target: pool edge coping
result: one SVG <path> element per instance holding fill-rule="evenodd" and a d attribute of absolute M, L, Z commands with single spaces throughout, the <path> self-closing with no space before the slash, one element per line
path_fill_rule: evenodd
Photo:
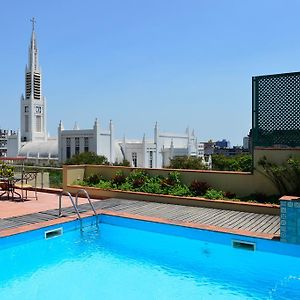
<path fill-rule="evenodd" d="M 137 220 L 163 224 L 197 229 L 201 230 L 205 230 L 222 233 L 232 234 L 256 238 L 260 238 L 268 240 L 274 240 L 279 241 L 280 236 L 279 235 L 263 233 L 258 233 L 250 231 L 234 229 L 227 228 L 190 222 L 178 221 L 165 218 L 154 217 L 134 214 L 123 212 L 116 212 L 106 209 L 98 209 L 96 211 L 98 216 L 105 215 L 127 218 L 128 219 L 133 219 Z M 52 220 L 45 221 L 33 224 L 26 225 L 14 228 L 11 228 L 0 230 L 0 239 L 6 237 L 23 233 L 51 226 L 74 221 L 79 220 L 75 214 L 71 216 L 62 217 Z M 94 216 L 93 211 L 89 211 L 80 214 L 83 219 Z"/>

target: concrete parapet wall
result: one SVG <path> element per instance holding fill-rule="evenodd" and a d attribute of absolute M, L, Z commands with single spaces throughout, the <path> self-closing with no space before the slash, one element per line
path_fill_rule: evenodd
<path fill-rule="evenodd" d="M 169 204 L 173 204 L 189 206 L 222 209 L 255 213 L 263 214 L 276 215 L 280 215 L 280 210 L 278 205 L 264 204 L 223 200 L 212 200 L 203 198 L 189 197 L 184 197 L 168 195 L 164 195 L 152 194 L 140 192 L 134 192 L 115 190 L 103 190 L 98 188 L 90 187 L 84 187 L 89 194 L 93 198 L 97 198 L 101 199 L 106 198 L 120 198 L 125 199 L 152 202 L 157 202 Z M 75 195 L 77 191 L 83 187 L 81 186 L 71 185 L 66 187 L 66 190 Z"/>
<path fill-rule="evenodd" d="M 258 166 L 258 161 L 265 156 L 270 161 L 280 164 L 286 161 L 291 156 L 300 156 L 300 149 L 289 149 L 257 148 L 254 153 L 254 169 L 252 173 L 248 172 L 213 171 L 203 170 L 185 170 L 163 169 L 144 169 L 148 174 L 166 176 L 169 172 L 174 171 L 180 172 L 183 182 L 188 185 L 194 180 L 206 182 L 212 187 L 223 191 L 235 193 L 239 197 L 243 197 L 258 193 L 269 195 L 279 194 L 274 184 L 264 174 L 262 168 Z M 93 174 L 101 174 L 104 178 L 108 179 L 112 178 L 117 171 L 122 170 L 126 176 L 127 175 L 136 168 L 92 165 L 83 165 L 77 166 L 70 165 L 64 166 L 63 173 L 63 185 L 64 189 L 73 184 L 77 179 L 81 180 Z"/>
<path fill-rule="evenodd" d="M 177 170 L 165 169 L 146 169 L 146 172 L 152 175 L 158 175 L 167 176 L 168 173 L 172 171 L 179 171 L 181 174 L 183 182 L 188 185 L 194 180 L 197 180 L 206 182 L 215 189 L 218 189 L 227 192 L 232 192 L 240 197 L 247 196 L 254 193 L 259 193 L 263 190 L 265 194 L 271 195 L 276 193 L 275 189 L 266 177 L 260 174 L 256 174 L 237 172 L 225 172 L 203 171 Z M 70 166 L 64 167 L 64 175 L 63 184 L 64 190 L 67 186 L 71 185 L 78 179 L 82 180 L 85 176 L 87 177 L 93 174 L 100 174 L 105 178 L 110 179 L 118 170 L 122 170 L 127 176 L 133 168 L 102 166 L 95 166 L 87 165 L 85 166 Z M 258 177 L 260 181 L 255 181 Z"/>

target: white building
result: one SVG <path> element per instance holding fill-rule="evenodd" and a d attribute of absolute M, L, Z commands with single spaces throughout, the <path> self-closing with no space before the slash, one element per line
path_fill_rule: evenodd
<path fill-rule="evenodd" d="M 160 132 L 157 122 L 154 129 L 154 136 L 153 140 L 146 140 L 145 134 L 142 140 L 128 140 L 124 138 L 122 142 L 119 142 L 124 159 L 128 160 L 133 167 L 150 168 L 160 168 L 169 166 L 171 159 L 177 156 L 191 156 L 200 157 L 204 160 L 204 152 L 199 152 L 199 145 L 195 136 L 194 129 L 191 133 L 188 127 L 184 134 L 179 134 Z"/>
<path fill-rule="evenodd" d="M 69 159 L 74 155 L 84 152 L 93 152 L 99 155 L 103 155 L 107 158 L 110 163 L 119 162 L 123 161 L 123 156 L 120 148 L 115 141 L 114 136 L 114 127 L 112 121 L 110 121 L 109 126 L 109 130 L 100 129 L 100 124 L 96 118 L 93 128 L 89 129 L 81 129 L 80 130 L 76 122 L 73 130 L 65 130 L 61 121 L 58 128 L 58 145 L 59 161 L 64 162 Z"/>
<path fill-rule="evenodd" d="M 159 154 L 157 152 L 157 148 L 155 143 L 151 140 L 146 140 L 145 134 L 142 140 L 129 140 L 124 137 L 123 141 L 119 142 L 119 146 L 124 159 L 129 161 L 132 167 L 149 168 L 157 168 L 158 164 L 161 159 Z"/>
<path fill-rule="evenodd" d="M 28 63 L 25 69 L 25 95 L 21 95 L 20 108 L 20 130 L 18 130 L 16 134 L 9 135 L 7 142 L 7 156 L 25 156 L 29 159 L 48 162 L 52 160 L 57 161 L 58 157 L 58 145 L 57 138 L 52 138 L 48 137 L 47 128 L 47 112 L 46 101 L 42 91 L 42 76 L 38 56 L 38 51 L 34 26 L 35 21 L 34 18 L 31 20 L 33 24 L 32 29 L 31 39 L 29 47 Z"/>

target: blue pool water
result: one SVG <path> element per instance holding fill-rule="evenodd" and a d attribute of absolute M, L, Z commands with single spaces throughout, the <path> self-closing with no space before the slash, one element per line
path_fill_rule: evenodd
<path fill-rule="evenodd" d="M 0 300 L 33 299 L 152 299 L 230 299 L 300 299 L 300 247 L 256 239 L 247 239 L 256 243 L 257 251 L 251 251 L 236 249 L 231 246 L 232 239 L 246 239 L 241 237 L 179 227 L 106 216 L 101 219 L 99 230 L 96 226 L 85 227 L 83 233 L 78 230 L 71 230 L 71 224 L 65 226 L 63 235 L 52 239 L 43 239 L 45 229 L 0 240 Z M 292 255 L 277 254 L 287 252 Z"/>

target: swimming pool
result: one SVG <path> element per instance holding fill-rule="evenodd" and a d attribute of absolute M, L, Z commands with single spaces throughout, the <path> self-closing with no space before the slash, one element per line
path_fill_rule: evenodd
<path fill-rule="evenodd" d="M 78 228 L 78 220 L 60 225 L 0 239 L 0 300 L 13 299 L 127 299 L 244 299 L 300 299 L 300 247 L 277 242 L 182 227 L 101 215 L 99 226 L 90 226 L 89 222 L 95 222 L 93 218 L 86 219 L 83 233 Z M 251 246 L 248 250 L 232 247 L 233 241 L 244 242 Z M 54 233 L 45 239 L 45 232 L 59 229 L 63 234 L 56 237 Z"/>

